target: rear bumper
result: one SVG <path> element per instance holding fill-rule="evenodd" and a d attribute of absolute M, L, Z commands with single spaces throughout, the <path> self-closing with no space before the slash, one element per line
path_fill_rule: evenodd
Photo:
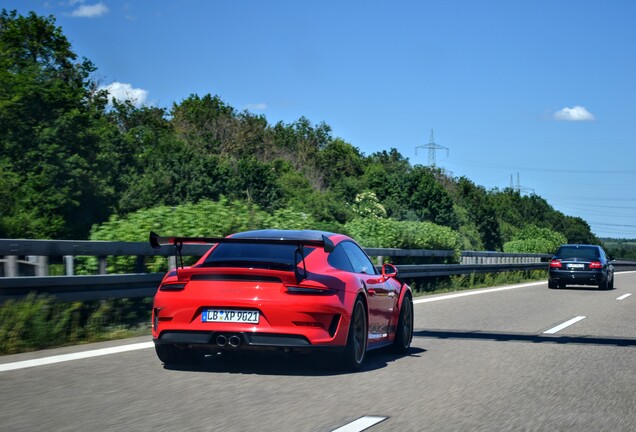
<path fill-rule="evenodd" d="M 559 270 L 549 270 L 549 280 L 555 283 L 567 284 L 590 285 L 597 285 L 602 283 L 607 279 L 607 275 L 604 271 L 600 270 L 577 271 Z"/>
<path fill-rule="evenodd" d="M 257 350 L 278 349 L 288 349 L 313 351 L 318 350 L 339 352 L 343 350 L 344 346 L 329 344 L 311 344 L 307 338 L 301 335 L 276 334 L 272 333 L 231 332 L 223 331 L 165 331 L 157 338 L 153 339 L 154 345 L 171 344 L 190 346 L 206 351 L 235 350 L 244 350 L 253 349 Z"/>
<path fill-rule="evenodd" d="M 181 293 L 159 292 L 155 298 L 152 314 L 152 330 L 153 338 L 157 343 L 192 344 L 216 346 L 217 335 L 224 335 L 229 339 L 233 334 L 240 337 L 242 346 L 249 347 L 272 346 L 277 347 L 345 346 L 350 317 L 347 312 L 349 308 L 343 295 L 316 296 L 312 295 L 293 295 L 277 292 L 278 288 L 274 288 L 255 290 L 239 297 L 233 292 L 234 298 L 223 298 L 220 289 L 218 293 L 207 286 L 203 286 L 193 294 L 186 296 Z M 203 322 L 202 313 L 209 309 L 230 309 L 260 312 L 258 323 Z"/>

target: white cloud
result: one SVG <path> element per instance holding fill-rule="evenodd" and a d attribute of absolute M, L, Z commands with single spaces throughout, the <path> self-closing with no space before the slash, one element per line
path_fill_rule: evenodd
<path fill-rule="evenodd" d="M 114 98 L 120 101 L 130 100 L 135 106 L 139 107 L 145 104 L 148 96 L 148 91 L 140 88 L 133 88 L 132 85 L 127 83 L 114 82 L 109 85 L 100 88 L 108 91 L 110 100 Z"/>
<path fill-rule="evenodd" d="M 251 104 L 246 105 L 246 109 L 251 110 L 258 110 L 262 111 L 267 109 L 267 104 L 265 103 L 255 103 Z"/>
<path fill-rule="evenodd" d="M 594 115 L 588 111 L 585 107 L 579 106 L 575 106 L 571 108 L 564 108 L 558 111 L 554 115 L 554 119 L 562 121 L 594 121 L 595 119 Z"/>
<path fill-rule="evenodd" d="M 108 7 L 101 2 L 93 5 L 82 5 L 76 9 L 70 15 L 74 17 L 87 18 L 91 18 L 98 17 L 108 12 Z"/>

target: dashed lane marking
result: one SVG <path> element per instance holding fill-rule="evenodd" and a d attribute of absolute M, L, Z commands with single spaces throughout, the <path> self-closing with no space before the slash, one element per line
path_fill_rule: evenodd
<path fill-rule="evenodd" d="M 554 334 L 586 318 L 585 316 L 578 316 L 576 317 L 571 319 L 563 323 L 544 332 L 544 334 Z"/>
<path fill-rule="evenodd" d="M 373 416 L 364 416 L 350 423 L 332 431 L 333 432 L 360 432 L 365 430 L 387 419 L 387 417 Z"/>

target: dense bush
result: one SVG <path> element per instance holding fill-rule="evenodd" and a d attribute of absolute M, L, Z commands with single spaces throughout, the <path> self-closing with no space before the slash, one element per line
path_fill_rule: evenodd
<path fill-rule="evenodd" d="M 519 253 L 540 253 L 549 254 L 555 252 L 558 246 L 567 242 L 566 237 L 562 234 L 546 228 L 540 228 L 533 225 L 528 225 L 516 234 L 511 241 L 504 243 L 504 252 Z"/>
<path fill-rule="evenodd" d="M 207 200 L 194 204 L 187 204 L 171 207 L 163 206 L 134 212 L 124 217 L 113 216 L 105 223 L 94 227 L 91 233 L 91 240 L 124 241 L 139 242 L 148 241 L 150 230 L 162 235 L 216 237 L 222 237 L 241 231 L 269 228 L 288 229 L 338 229 L 337 224 L 316 222 L 312 216 L 289 208 L 276 210 L 271 214 L 264 211 L 254 204 L 250 205 L 241 201 L 231 201 L 224 198 L 216 202 Z M 112 273 L 131 273 L 135 267 L 135 257 L 109 257 L 107 272 Z M 156 257 L 147 257 L 145 264 L 149 271 L 166 271 L 167 265 L 166 257 L 158 256 Z M 96 258 L 87 258 L 81 272 L 94 273 L 97 267 Z"/>
<path fill-rule="evenodd" d="M 378 219 L 374 218 L 368 219 L 358 218 L 346 223 L 344 228 L 364 247 L 418 249 L 445 250 L 458 250 L 458 233 L 450 228 L 428 222 L 398 221 L 390 219 Z"/>

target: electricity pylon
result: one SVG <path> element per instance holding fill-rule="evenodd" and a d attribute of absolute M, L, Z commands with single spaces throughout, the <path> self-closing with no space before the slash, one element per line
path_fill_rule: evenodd
<path fill-rule="evenodd" d="M 517 193 L 521 194 L 524 192 L 533 195 L 535 194 L 535 190 L 533 188 L 529 188 L 521 185 L 520 182 L 520 175 L 518 171 L 517 174 L 517 182 L 515 186 L 513 183 L 513 176 L 511 173 L 510 182 L 510 188 L 514 191 L 519 192 Z"/>
<path fill-rule="evenodd" d="M 434 137 L 433 130 L 431 130 L 430 138 L 430 142 L 425 145 L 415 146 L 415 153 L 417 156 L 417 148 L 424 148 L 428 149 L 428 166 L 435 166 L 436 162 L 436 150 L 442 150 L 442 149 L 446 150 L 446 155 L 448 158 L 449 152 L 449 148 L 439 145 L 434 142 Z"/>

